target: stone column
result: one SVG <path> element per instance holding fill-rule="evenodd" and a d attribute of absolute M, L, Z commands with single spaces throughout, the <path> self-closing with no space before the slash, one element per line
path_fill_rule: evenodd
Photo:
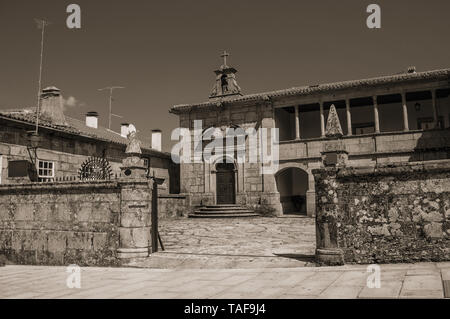
<path fill-rule="evenodd" d="M 323 102 L 321 101 L 319 102 L 320 108 L 320 121 L 321 133 L 321 137 L 325 137 L 325 121 L 324 117 Z"/>
<path fill-rule="evenodd" d="M 438 116 L 437 112 L 436 95 L 436 90 L 434 89 L 432 90 L 431 91 L 432 97 L 432 101 L 433 115 L 435 126 L 434 128 L 437 128 L 438 126 Z"/>
<path fill-rule="evenodd" d="M 295 106 L 295 139 L 298 140 L 300 139 L 300 125 L 299 110 L 299 106 Z"/>
<path fill-rule="evenodd" d="M 144 258 L 148 256 L 151 248 L 151 201 L 152 183 L 147 180 L 146 175 L 146 168 L 144 161 L 141 157 L 140 143 L 135 137 L 135 133 L 129 135 L 129 142 L 126 152 L 127 157 L 123 160 L 121 170 L 122 171 L 119 183 L 121 189 L 119 239 L 118 257 L 124 263 L 135 258 Z"/>
<path fill-rule="evenodd" d="M 316 183 L 316 195 L 317 199 L 316 216 L 316 252 L 315 256 L 316 262 L 322 265 L 344 265 L 344 252 L 339 243 L 339 235 L 342 224 L 343 216 L 338 198 L 339 184 L 336 180 L 338 169 L 336 166 L 327 166 L 324 168 L 318 169 L 314 169 L 313 172 Z M 328 154 L 332 154 L 330 151 Z"/>
<path fill-rule="evenodd" d="M 280 200 L 280 196 L 278 192 L 276 186 L 275 175 L 276 171 L 272 174 L 260 174 L 262 188 L 259 197 L 258 204 L 261 209 L 266 209 L 269 211 L 275 212 L 278 214 L 282 214 L 282 212 Z M 273 106 L 271 101 L 267 98 L 265 103 L 260 106 L 259 115 L 261 119 L 261 128 L 267 128 L 268 132 L 267 137 L 269 142 L 272 133 L 270 128 L 276 128 L 273 115 Z M 258 166 L 263 167 L 268 167 L 268 164 L 263 164 L 262 162 L 258 162 Z M 262 150 L 258 150 L 259 154 L 261 154 Z M 260 157 L 258 161 L 262 160 Z"/>
<path fill-rule="evenodd" d="M 373 99 L 374 117 L 375 129 L 375 133 L 380 133 L 379 119 L 378 106 L 377 100 L 377 96 L 373 96 L 372 99 Z"/>
<path fill-rule="evenodd" d="M 323 168 L 313 170 L 317 200 L 316 215 L 316 260 L 319 264 L 334 265 L 342 265 L 344 262 L 344 255 L 343 251 L 339 246 L 339 223 L 341 218 L 337 193 L 338 189 L 338 185 L 335 180 L 338 170 L 346 166 L 348 158 L 345 144 L 342 138 L 343 134 L 335 107 L 332 105 L 330 109 L 329 116 L 327 121 L 326 136 L 329 139 L 323 143 L 322 160 Z"/>
<path fill-rule="evenodd" d="M 306 204 L 307 216 L 311 217 L 315 217 L 316 207 L 316 197 L 315 188 L 314 177 L 311 171 L 308 170 L 308 189 L 306 192 Z"/>
<path fill-rule="evenodd" d="M 408 114 L 406 99 L 406 93 L 404 92 L 401 93 L 402 99 L 402 105 L 403 115 L 404 131 L 409 131 Z"/>
<path fill-rule="evenodd" d="M 143 258 L 148 257 L 151 250 L 151 197 L 152 185 L 144 181 L 128 181 L 124 180 L 119 183 L 121 190 L 120 218 L 119 237 L 119 241 L 118 258 L 123 260 L 124 263 L 132 258 Z"/>
<path fill-rule="evenodd" d="M 347 134 L 348 136 L 352 136 L 352 121 L 351 116 L 350 103 L 350 99 L 346 99 L 346 108 L 347 126 Z"/>

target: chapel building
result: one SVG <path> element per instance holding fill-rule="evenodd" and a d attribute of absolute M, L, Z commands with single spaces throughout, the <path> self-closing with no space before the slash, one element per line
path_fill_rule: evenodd
<path fill-rule="evenodd" d="M 180 163 L 180 183 L 181 193 L 189 194 L 191 208 L 206 205 L 226 205 L 235 204 L 263 211 L 271 210 L 278 215 L 289 214 L 300 214 L 311 216 L 315 215 L 316 195 L 312 170 L 322 165 L 322 153 L 326 136 L 326 121 L 331 106 L 335 105 L 343 133 L 342 139 L 348 153 L 348 166 L 375 166 L 379 164 L 450 159 L 450 69 L 446 69 L 418 72 L 412 67 L 402 73 L 372 78 L 306 86 L 255 94 L 243 94 L 236 80 L 237 69 L 227 65 L 225 52 L 223 65 L 215 71 L 216 81 L 208 100 L 202 103 L 175 105 L 169 111 L 179 116 L 180 127 L 189 129 L 193 140 L 195 120 L 201 120 L 204 129 L 211 127 L 220 128 L 225 136 L 226 128 L 279 128 L 279 168 L 272 174 L 261 174 L 261 163 L 239 163 L 236 159 L 226 155 L 226 143 L 223 143 L 223 156 L 210 162 L 198 162 Z M 248 138 L 245 145 L 248 156 Z"/>

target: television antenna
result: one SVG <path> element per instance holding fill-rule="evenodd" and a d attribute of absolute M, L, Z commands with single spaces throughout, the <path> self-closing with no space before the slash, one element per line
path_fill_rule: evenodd
<path fill-rule="evenodd" d="M 126 87 L 116 86 L 109 86 L 111 87 L 107 87 L 99 89 L 98 90 L 98 91 L 109 90 L 109 121 L 108 128 L 111 129 L 111 117 L 113 116 L 117 117 L 122 118 L 122 116 L 118 115 L 112 113 L 112 108 L 113 94 L 113 90 L 116 89 L 123 89 Z"/>
<path fill-rule="evenodd" d="M 36 124 L 35 133 L 37 136 L 38 132 L 39 121 L 40 103 L 41 87 L 42 73 L 43 57 L 44 41 L 45 27 L 51 24 L 50 22 L 43 19 L 39 19 L 35 18 L 34 20 L 37 24 L 38 29 L 41 29 L 41 40 L 40 61 L 39 73 L 38 88 L 37 100 L 36 115 Z"/>

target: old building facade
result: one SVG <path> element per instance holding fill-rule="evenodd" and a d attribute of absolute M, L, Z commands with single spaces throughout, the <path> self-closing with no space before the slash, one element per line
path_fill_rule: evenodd
<path fill-rule="evenodd" d="M 296 213 L 311 216 L 315 215 L 316 197 L 313 169 L 321 167 L 324 142 L 329 138 L 325 136 L 325 124 L 331 105 L 335 105 L 344 134 L 342 139 L 349 154 L 348 165 L 353 167 L 372 166 L 379 164 L 446 159 L 450 158 L 450 69 L 416 72 L 415 68 L 410 68 L 404 73 L 374 78 L 300 87 L 257 94 L 243 95 L 236 81 L 236 69 L 228 66 L 226 60 L 216 72 L 216 82 L 208 101 L 196 104 L 174 105 L 169 112 L 179 116 L 180 127 L 189 129 L 194 140 L 194 121 L 202 120 L 203 128 L 218 127 L 225 134 L 227 128 L 279 128 L 279 168 L 272 174 L 261 174 L 261 163 L 239 163 L 235 158 L 217 158 L 211 162 L 197 162 L 181 163 L 181 192 L 190 194 L 190 206 L 221 204 L 236 204 L 262 210 L 269 210 L 279 215 Z M 248 157 L 249 140 L 246 136 L 246 153 Z"/>
<path fill-rule="evenodd" d="M 112 178 L 120 175 L 120 167 L 126 150 L 128 124 L 122 124 L 120 133 L 98 126 L 98 112 L 87 112 L 85 121 L 78 120 L 64 115 L 61 91 L 55 87 L 47 87 L 42 93 L 37 139 L 36 135 L 36 109 L 23 109 L 0 112 L 0 184 L 11 184 L 35 182 L 49 182 L 63 180 L 79 179 L 80 169 L 88 160 L 107 160 L 110 167 L 109 172 Z M 160 188 L 162 193 L 179 193 L 179 168 L 172 161 L 169 154 L 161 151 L 161 130 L 153 130 L 151 143 L 143 139 L 141 143 L 142 156 L 148 169 L 148 174 L 157 176 L 165 179 L 165 186 Z"/>

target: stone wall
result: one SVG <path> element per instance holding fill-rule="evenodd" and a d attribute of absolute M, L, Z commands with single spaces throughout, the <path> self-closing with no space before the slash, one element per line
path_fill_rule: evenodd
<path fill-rule="evenodd" d="M 184 194 L 162 194 L 158 196 L 158 217 L 161 218 L 187 217 L 189 213 L 189 200 L 188 195 Z"/>
<path fill-rule="evenodd" d="M 116 253 L 118 246 L 118 227 L 120 211 L 120 189 L 116 183 L 110 182 L 99 182 L 95 183 L 24 184 L 5 186 L 0 186 L 0 254 L 4 254 L 11 261 L 20 264 L 55 264 L 104 265 L 117 264 Z"/>
<path fill-rule="evenodd" d="M 14 263 L 24 264 L 67 265 L 68 264 L 109 266 L 122 265 L 132 258 L 148 256 L 151 251 L 150 235 L 151 219 L 151 184 L 145 179 L 136 179 L 130 178 L 113 181 L 95 182 L 31 183 L 0 186 L 0 253 Z"/>
<path fill-rule="evenodd" d="M 345 263 L 384 263 L 450 260 L 450 160 L 436 161 L 379 165 L 375 167 L 343 168 L 338 169 L 333 167 L 313 170 L 316 185 L 317 205 L 316 225 L 317 247 L 324 250 L 323 254 L 330 256 L 337 251 L 342 251 Z"/>

